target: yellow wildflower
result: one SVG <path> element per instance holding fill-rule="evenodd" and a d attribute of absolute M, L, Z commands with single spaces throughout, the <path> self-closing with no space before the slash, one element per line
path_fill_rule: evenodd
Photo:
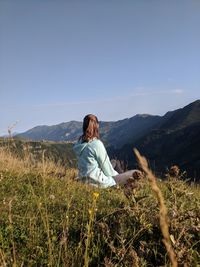
<path fill-rule="evenodd" d="M 99 193 L 98 192 L 94 192 L 93 194 L 93 198 L 96 199 L 99 197 Z"/>

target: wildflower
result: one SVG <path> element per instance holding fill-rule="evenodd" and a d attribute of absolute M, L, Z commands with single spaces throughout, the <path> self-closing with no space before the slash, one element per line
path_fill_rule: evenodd
<path fill-rule="evenodd" d="M 93 195 L 93 199 L 95 199 L 95 200 L 99 197 L 99 193 L 98 192 L 94 192 Z"/>

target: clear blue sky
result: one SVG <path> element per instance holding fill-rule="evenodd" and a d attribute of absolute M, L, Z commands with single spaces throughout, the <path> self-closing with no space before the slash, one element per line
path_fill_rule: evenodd
<path fill-rule="evenodd" d="M 132 116 L 138 113 L 146 113 L 162 115 L 169 110 L 174 110 L 200 98 L 200 0 L 129 0 L 4 0 L 0 0 L 0 124 L 0 135 L 6 133 L 7 127 L 16 121 L 19 121 L 14 131 L 20 132 L 37 125 L 45 124 L 50 125 L 73 120 L 82 120 L 85 114 L 90 113 L 96 114 L 100 120 L 116 120 Z"/>

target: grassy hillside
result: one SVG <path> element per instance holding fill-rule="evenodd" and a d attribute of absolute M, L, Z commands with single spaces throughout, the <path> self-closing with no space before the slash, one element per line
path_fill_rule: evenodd
<path fill-rule="evenodd" d="M 74 179 L 77 174 L 77 170 L 71 168 L 65 169 L 65 176 L 59 176 L 63 169 L 46 158 L 36 164 L 32 164 L 27 154 L 22 160 L 16 156 L 5 147 L 0 147 L 0 154 L 0 266 L 105 266 L 109 267 L 128 266 L 170 266 L 159 224 L 159 209 L 157 201 L 146 178 L 140 181 L 137 188 L 130 190 L 121 188 L 97 189 L 78 183 Z M 200 265 L 199 244 L 200 237 L 199 214 L 200 195 L 198 186 L 189 186 L 178 178 L 168 176 L 165 182 L 158 181 L 168 209 L 170 237 L 173 248 L 180 266 L 196 266 Z"/>
<path fill-rule="evenodd" d="M 9 148 L 13 153 L 14 154 L 21 157 L 21 158 L 28 157 L 30 161 L 33 165 L 39 161 L 42 161 L 42 159 L 48 158 L 56 164 L 64 166 L 67 168 L 76 166 L 76 160 L 75 155 L 72 148 L 72 143 L 65 142 L 43 141 L 31 141 L 24 139 L 14 138 L 16 139 L 4 138 L 0 138 L 0 146 Z"/>

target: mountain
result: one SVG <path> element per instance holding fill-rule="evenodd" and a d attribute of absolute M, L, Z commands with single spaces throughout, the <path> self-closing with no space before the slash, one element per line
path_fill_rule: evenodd
<path fill-rule="evenodd" d="M 143 114 L 144 115 L 137 115 L 131 118 L 118 121 L 114 122 L 112 121 L 108 122 L 100 121 L 100 136 L 107 146 L 113 146 L 118 148 L 139 138 L 143 136 L 151 129 L 160 121 L 160 116 L 155 116 Z M 20 137 L 36 141 L 42 140 L 55 141 L 68 141 L 72 142 L 78 139 L 82 133 L 82 122 L 74 121 L 63 123 L 57 125 L 49 126 L 38 126 L 31 129 L 23 133 L 17 135 L 17 137 Z"/>
<path fill-rule="evenodd" d="M 82 132 L 82 122 L 76 121 L 71 121 L 69 122 L 65 122 L 57 125 L 49 126 L 45 125 L 41 126 L 37 126 L 23 133 L 18 134 L 17 137 L 20 137 L 36 141 L 46 140 L 49 141 L 67 141 L 71 142 L 75 141 L 81 136 Z M 100 122 L 101 136 L 102 138 L 107 135 L 107 134 L 113 127 L 113 126 L 115 122 Z"/>
<path fill-rule="evenodd" d="M 148 158 L 151 168 L 155 171 L 162 172 L 173 164 L 179 165 L 182 170 L 187 170 L 188 174 L 200 181 L 200 101 L 198 100 L 180 109 L 165 114 L 154 128 L 142 137 L 129 144 L 125 144 L 122 148 L 114 149 L 112 146 L 109 150 L 110 156 L 115 157 L 126 162 L 129 168 L 133 168 L 137 166 L 136 160 L 133 154 L 133 147 L 135 147 Z"/>
<path fill-rule="evenodd" d="M 17 132 L 13 132 L 12 135 L 12 137 L 14 137 L 18 135 L 20 133 Z M 7 138 L 11 135 L 8 134 L 4 134 L 6 135 L 2 135 L 1 137 Z"/>
<path fill-rule="evenodd" d="M 114 123 L 113 126 L 109 132 L 103 136 L 103 138 L 108 147 L 110 146 L 115 148 L 119 148 L 126 144 L 131 143 L 144 136 L 157 125 L 160 121 L 161 117 L 159 116 L 154 116 L 146 114 L 138 114 L 128 119 L 121 120 Z"/>
<path fill-rule="evenodd" d="M 17 137 L 20 137 L 36 141 L 42 140 L 55 141 L 73 141 L 79 137 L 81 135 L 82 123 L 77 121 L 69 121 L 71 122 L 62 123 L 57 125 L 49 126 L 44 125 L 42 126 L 37 126 L 23 133 L 17 135 Z"/>
<path fill-rule="evenodd" d="M 129 168 L 134 168 L 136 165 L 136 161 L 133 154 L 133 147 L 138 148 L 148 159 L 153 170 L 162 173 L 173 164 L 178 164 L 183 170 L 187 170 L 192 177 L 195 177 L 200 180 L 200 125 L 200 100 L 198 100 L 180 109 L 168 112 L 163 116 L 155 116 L 147 114 L 138 114 L 130 118 L 117 121 L 106 122 L 100 121 L 100 137 L 104 142 L 111 158 L 116 158 L 125 162 Z M 77 140 L 82 133 L 82 122 L 74 121 L 67 122 L 52 126 L 38 126 L 17 136 L 20 137 L 36 140 L 67 141 L 70 142 Z"/>
<path fill-rule="evenodd" d="M 163 119 L 163 123 L 162 123 L 160 128 L 163 129 L 165 129 L 172 130 L 172 131 L 184 128 L 193 124 L 196 123 L 200 122 L 200 100 L 198 100 L 188 105 L 183 108 L 176 110 L 175 111 L 166 113 Z M 166 118 L 168 119 L 165 120 L 165 117 Z"/>

